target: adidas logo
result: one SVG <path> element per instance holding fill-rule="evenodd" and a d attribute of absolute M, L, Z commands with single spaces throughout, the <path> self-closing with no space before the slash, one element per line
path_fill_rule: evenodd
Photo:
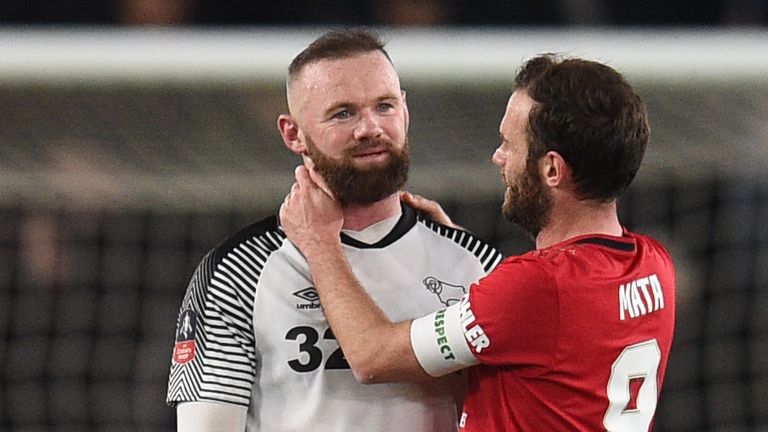
<path fill-rule="evenodd" d="M 295 292 L 294 291 L 293 295 L 305 301 L 305 303 L 297 303 L 296 306 L 297 309 L 318 309 L 322 306 L 319 303 L 319 295 L 314 287 L 309 287 Z"/>

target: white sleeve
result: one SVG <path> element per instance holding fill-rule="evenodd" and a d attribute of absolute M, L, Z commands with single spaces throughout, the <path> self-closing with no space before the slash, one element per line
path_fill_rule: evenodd
<path fill-rule="evenodd" d="M 206 402 L 184 402 L 177 405 L 177 431 L 182 432 L 244 432 L 245 428 L 247 412 L 248 408 L 244 406 Z"/>
<path fill-rule="evenodd" d="M 475 365 L 479 363 L 470 349 L 464 335 L 464 330 L 460 318 L 460 306 L 463 302 L 458 302 L 451 306 L 421 318 L 412 321 L 410 331 L 412 347 L 419 363 L 426 373 L 434 377 L 442 376 L 461 369 Z"/>

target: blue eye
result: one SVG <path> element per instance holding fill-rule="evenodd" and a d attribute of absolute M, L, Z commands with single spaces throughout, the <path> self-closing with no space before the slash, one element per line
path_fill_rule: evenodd
<path fill-rule="evenodd" d="M 388 111 L 394 109 L 394 105 L 393 105 L 389 103 L 382 103 L 380 104 L 379 105 L 379 110 L 383 112 Z"/>
<path fill-rule="evenodd" d="M 352 113 L 348 110 L 343 110 L 334 114 L 333 118 L 342 119 L 346 119 L 350 117 L 351 117 Z"/>

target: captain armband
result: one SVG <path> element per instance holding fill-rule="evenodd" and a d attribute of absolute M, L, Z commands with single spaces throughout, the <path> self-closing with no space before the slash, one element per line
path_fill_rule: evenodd
<path fill-rule="evenodd" d="M 426 373 L 436 378 L 479 363 L 471 351 L 465 338 L 459 315 L 460 302 L 449 307 L 413 321 L 410 330 L 412 348 L 419 363 Z"/>

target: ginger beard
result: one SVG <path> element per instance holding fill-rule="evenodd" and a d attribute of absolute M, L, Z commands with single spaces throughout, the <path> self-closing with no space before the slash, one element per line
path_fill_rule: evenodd
<path fill-rule="evenodd" d="M 369 139 L 362 141 L 356 146 L 345 150 L 340 158 L 334 158 L 320 151 L 309 135 L 306 137 L 307 153 L 314 163 L 314 168 L 324 179 L 335 196 L 342 204 L 357 203 L 367 204 L 378 201 L 400 190 L 406 183 L 410 163 L 409 142 L 406 135 L 402 149 L 396 149 L 389 140 Z M 378 146 L 384 147 L 389 155 L 388 161 L 384 164 L 365 167 L 357 166 L 352 155 L 364 148 Z"/>
<path fill-rule="evenodd" d="M 502 208 L 502 212 L 508 221 L 518 224 L 527 233 L 535 240 L 540 231 L 548 222 L 552 207 L 552 195 L 547 191 L 539 174 L 537 161 L 527 158 L 524 171 L 515 179 L 510 179 L 502 175 L 504 183 L 507 187 Z"/>

